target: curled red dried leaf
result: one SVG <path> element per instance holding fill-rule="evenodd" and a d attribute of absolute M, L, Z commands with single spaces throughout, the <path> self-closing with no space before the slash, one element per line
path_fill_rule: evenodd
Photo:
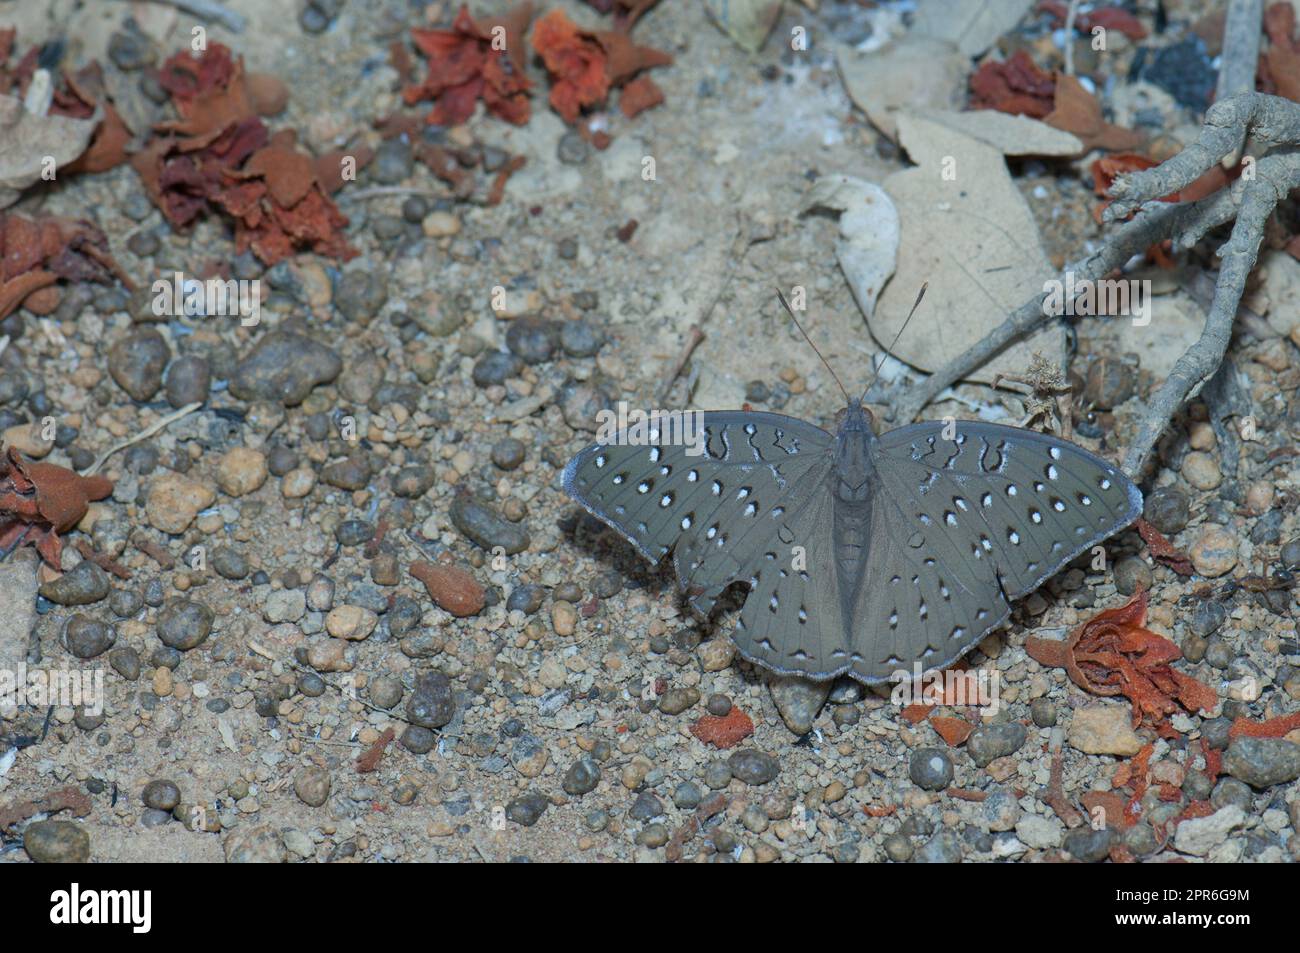
<path fill-rule="evenodd" d="M 257 178 L 263 179 L 270 197 L 279 205 L 286 208 L 294 206 L 305 197 L 312 188 L 318 185 L 314 159 L 287 146 L 272 144 L 259 150 L 250 157 L 241 170 L 229 173 L 232 178 L 242 179 Z"/>
<path fill-rule="evenodd" d="M 1145 139 L 1144 134 L 1106 122 L 1101 103 L 1076 77 L 1060 73 L 1057 77 L 1052 111 L 1042 119 L 1049 125 L 1075 135 L 1083 142 L 1086 150 L 1100 149 L 1110 151 L 1123 151 L 1136 149 Z"/>
<path fill-rule="evenodd" d="M 1127 801 L 1121 794 L 1113 790 L 1104 792 L 1090 791 L 1080 795 L 1080 800 L 1090 819 L 1099 818 L 1105 825 L 1121 830 L 1131 826 L 1132 822 L 1126 811 Z"/>
<path fill-rule="evenodd" d="M 1103 156 L 1093 162 L 1091 168 L 1093 178 L 1094 192 L 1098 197 L 1105 197 L 1118 176 L 1126 173 L 1145 170 L 1157 166 L 1159 162 L 1138 153 L 1126 152 Z M 1163 201 L 1174 201 L 1176 198 L 1164 197 Z"/>
<path fill-rule="evenodd" d="M 1201 749 L 1205 764 L 1205 773 L 1212 780 L 1216 779 L 1222 772 L 1222 750 L 1211 748 L 1202 736 L 1201 743 Z"/>
<path fill-rule="evenodd" d="M 270 266 L 303 249 L 342 260 L 355 256 L 342 231 L 349 221 L 328 196 L 342 184 L 341 155 L 314 158 L 297 150 L 295 133 L 288 129 L 272 135 L 256 112 L 254 101 L 245 88 L 243 65 L 222 44 L 212 44 L 199 58 L 180 53 L 167 61 L 158 77 L 169 92 L 181 119 L 158 127 L 169 135 L 154 140 L 131 160 L 147 192 L 173 227 L 186 227 L 211 211 L 223 212 L 234 220 L 236 250 L 250 250 Z"/>
<path fill-rule="evenodd" d="M 1120 33 L 1133 41 L 1144 39 L 1148 34 L 1147 30 L 1134 15 L 1118 6 L 1108 6 L 1089 11 L 1078 11 L 1074 23 L 1075 30 L 1081 34 L 1091 34 L 1096 27 Z M 1050 14 L 1055 18 L 1057 27 L 1063 25 L 1067 19 L 1068 4 L 1059 0 L 1043 0 L 1038 5 L 1039 10 Z"/>
<path fill-rule="evenodd" d="M 1018 50 L 1004 62 L 986 61 L 971 76 L 969 109 L 989 109 L 1036 118 L 1046 117 L 1053 110 L 1056 82 L 1052 75 L 1040 69 L 1025 50 Z"/>
<path fill-rule="evenodd" d="M 10 446 L 0 460 L 0 552 L 7 552 L 18 545 L 31 544 L 52 568 L 61 569 L 61 542 L 59 536 L 74 527 L 86 513 L 89 503 L 107 497 L 113 490 L 113 482 L 102 476 L 82 477 L 74 471 L 57 465 L 25 460 L 16 448 Z"/>
<path fill-rule="evenodd" d="M 550 104 L 567 123 L 574 123 L 584 110 L 603 105 L 611 89 L 628 83 L 644 70 L 672 63 L 672 57 L 664 52 L 635 44 L 624 31 L 584 31 L 569 20 L 562 10 L 556 9 L 541 18 L 534 26 L 531 41 L 551 77 Z M 648 105 L 657 87 L 642 86 L 632 92 L 632 105 L 640 99 Z"/>
<path fill-rule="evenodd" d="M 621 86 L 645 70 L 670 64 L 674 61 L 670 54 L 653 48 L 637 45 L 624 31 L 614 30 L 610 31 L 600 31 L 590 34 L 605 53 L 606 59 L 605 72 L 611 86 Z"/>
<path fill-rule="evenodd" d="M 1132 705 L 1134 724 L 1160 725 L 1180 708 L 1191 713 L 1212 710 L 1218 701 L 1213 688 L 1171 666 L 1182 655 L 1174 642 L 1144 628 L 1149 595 L 1142 590 L 1126 605 L 1102 612 L 1076 628 L 1059 650 L 1044 640 L 1030 639 L 1026 646 L 1028 653 L 1044 664 L 1064 668 L 1077 686 L 1096 696 L 1126 696 Z"/>
<path fill-rule="evenodd" d="M 904 707 L 900 713 L 902 718 L 912 724 L 917 724 L 925 720 L 932 714 L 933 710 L 932 706 L 924 703 L 913 703 Z"/>
<path fill-rule="evenodd" d="M 1268 48 L 1262 52 L 1258 61 L 1258 85 L 1262 91 L 1300 102 L 1300 44 L 1295 40 L 1296 26 L 1296 12 L 1289 2 L 1277 2 L 1268 6 L 1264 15 L 1264 28 L 1269 40 Z"/>
<path fill-rule="evenodd" d="M 930 718 L 930 724 L 949 747 L 957 747 L 964 743 L 973 731 L 975 726 L 963 719 L 953 717 L 935 716 Z"/>
<path fill-rule="evenodd" d="M 1295 730 L 1300 729 L 1300 711 L 1285 715 L 1279 716 L 1260 722 L 1244 717 L 1236 718 L 1229 729 L 1229 737 L 1280 738 Z"/>
<path fill-rule="evenodd" d="M 212 43 L 197 58 L 186 52 L 177 53 L 165 62 L 158 80 L 169 93 L 180 119 L 159 124 L 158 129 L 187 139 L 202 141 L 221 132 L 233 124 L 255 117 L 256 111 L 246 88 L 242 59 L 233 58 L 230 49 L 219 43 Z"/>
<path fill-rule="evenodd" d="M 477 102 L 481 97 L 489 113 L 517 125 L 526 123 L 530 115 L 529 90 L 532 84 L 525 75 L 524 34 L 532 17 L 532 3 L 523 3 L 510 10 L 504 17 L 476 19 L 470 16 L 467 6 L 462 5 L 450 29 L 412 29 L 412 40 L 428 61 L 428 72 L 421 84 L 404 88 L 403 98 L 409 104 L 432 98 L 437 101 L 426 119 L 429 124 L 452 125 L 466 122 L 472 115 Z"/>
<path fill-rule="evenodd" d="M 394 728 L 388 727 L 368 749 L 359 756 L 356 762 L 356 769 L 358 773 L 369 773 L 376 770 L 387 748 L 395 736 Z"/>
<path fill-rule="evenodd" d="M 1140 517 L 1135 523 L 1140 536 L 1147 545 L 1153 558 L 1163 563 L 1178 575 L 1189 576 L 1194 575 L 1194 568 L 1190 560 L 1184 553 L 1173 546 L 1166 537 L 1144 519 Z"/>
<path fill-rule="evenodd" d="M 99 122 L 81 156 L 59 167 L 59 175 L 106 171 L 127 160 L 126 148 L 132 136 L 106 92 L 101 68 L 95 60 L 78 70 L 61 72 L 56 82 L 48 112 L 52 115 L 91 120 L 99 109 Z M 16 30 L 0 31 L 0 95 L 15 92 L 20 98 L 25 95 L 39 65 L 40 46 L 32 47 L 14 70 L 9 71 L 6 66 L 16 35 Z"/>
<path fill-rule="evenodd" d="M 1188 803 L 1178 817 L 1178 821 L 1208 817 L 1216 812 L 1217 808 L 1208 800 L 1196 800 Z"/>
<path fill-rule="evenodd" d="M 29 295 L 52 285 L 59 280 L 110 283 L 115 277 L 130 289 L 132 283 L 108 253 L 107 239 L 103 232 L 89 222 L 53 216 L 35 219 L 13 214 L 0 214 L 0 319 L 20 306 Z"/>
<path fill-rule="evenodd" d="M 1130 786 L 1132 792 L 1122 816 L 1131 824 L 1136 821 L 1141 812 L 1141 799 L 1150 786 L 1150 762 L 1155 750 L 1154 744 L 1148 743 L 1127 763 L 1120 768 L 1125 771 L 1117 770 L 1112 782 L 1118 786 Z M 1125 780 L 1120 780 L 1122 773 Z"/>
<path fill-rule="evenodd" d="M 619 106 L 624 115 L 631 118 L 648 109 L 661 104 L 664 100 L 664 94 L 649 76 L 641 76 L 631 81 L 624 86 L 620 97 Z"/>
<path fill-rule="evenodd" d="M 1107 199 L 1094 208 L 1093 215 L 1099 225 L 1102 221 L 1102 214 L 1111 201 L 1107 197 L 1111 187 L 1120 175 L 1152 168 L 1158 165 L 1157 161 L 1140 154 L 1128 152 L 1107 155 L 1095 160 L 1091 167 L 1095 194 Z M 1190 202 L 1197 201 L 1219 190 L 1240 176 L 1244 167 L 1240 162 L 1228 171 L 1217 165 L 1199 177 L 1185 188 L 1160 198 L 1164 202 Z"/>
<path fill-rule="evenodd" d="M 584 108 L 603 103 L 608 95 L 609 80 L 605 72 L 605 53 L 592 35 L 579 30 L 559 8 L 541 18 L 534 27 L 530 43 L 541 56 L 552 79 L 549 101 L 558 114 L 568 123 L 574 122 Z"/>

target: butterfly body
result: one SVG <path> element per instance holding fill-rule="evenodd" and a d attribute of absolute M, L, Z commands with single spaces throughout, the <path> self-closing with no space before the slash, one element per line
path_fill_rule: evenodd
<path fill-rule="evenodd" d="M 1029 593 L 1076 556 L 1130 523 L 1141 511 L 1141 493 L 1113 465 L 1068 442 L 1030 431 L 980 422 L 922 423 L 876 435 L 869 410 L 850 400 L 833 435 L 803 420 L 772 413 L 729 411 L 702 413 L 703 452 L 661 443 L 652 429 L 649 443 L 628 444 L 626 430 L 580 452 L 564 470 L 564 489 L 591 513 L 618 531 L 652 562 L 671 554 L 678 581 L 693 609 L 707 616 L 726 587 L 739 582 L 750 588 L 732 635 L 742 656 L 776 671 L 825 680 L 846 673 L 867 684 L 886 682 L 918 662 L 927 669 L 952 663 L 1007 618 L 1011 601 Z"/>

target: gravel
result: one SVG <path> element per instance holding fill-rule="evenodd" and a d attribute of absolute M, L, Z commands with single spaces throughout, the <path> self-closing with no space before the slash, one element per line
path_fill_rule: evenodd
<path fill-rule="evenodd" d="M 0 320 L 0 428 L 56 466 L 82 468 L 126 440 L 102 467 L 116 486 L 63 536 L 63 575 L 24 545 L 0 562 L 0 665 L 102 672 L 106 705 L 33 706 L 0 723 L 0 759 L 11 735 L 31 739 L 7 773 L 0 810 L 76 783 L 92 809 L 8 829 L 36 860 L 55 851 L 112 862 L 150 851 L 166 861 L 550 861 L 1106 861 L 1122 845 L 1140 860 L 1295 860 L 1295 742 L 1230 731 L 1300 708 L 1300 654 L 1287 582 L 1261 592 L 1257 580 L 1300 568 L 1300 516 L 1291 504 L 1297 411 L 1289 340 L 1232 342 L 1246 391 L 1203 390 L 1174 421 L 1144 482 L 1144 518 L 1194 564 L 1184 578 L 1132 529 L 1105 541 L 1106 569 L 1090 554 L 1013 606 L 1009 624 L 965 658 L 973 670 L 999 674 L 998 712 L 951 706 L 906 709 L 884 686 L 772 676 L 742 658 L 730 637 L 746 574 L 706 625 L 692 617 L 665 564 L 655 567 L 563 493 L 561 471 L 617 403 L 777 410 L 828 427 L 838 406 L 815 354 L 769 327 L 776 305 L 752 282 L 735 282 L 709 313 L 731 228 L 709 195 L 785 195 L 806 185 L 808 157 L 773 139 L 759 163 L 733 157 L 765 117 L 801 110 L 822 135 L 818 168 L 850 168 L 861 156 L 833 71 L 756 70 L 729 42 L 681 43 L 713 27 L 694 5 L 663 5 L 637 25 L 638 42 L 673 49 L 678 61 L 662 73 L 669 100 L 650 114 L 576 132 L 553 115 L 539 84 L 529 125 L 516 128 L 479 109 L 467 123 L 424 123 L 432 103 L 396 103 L 426 65 L 396 85 L 385 47 L 422 23 L 420 5 L 386 4 L 368 34 L 352 4 L 303 0 L 294 13 L 239 34 L 231 52 L 279 75 L 290 101 L 268 126 L 316 157 L 367 140 L 376 154 L 336 196 L 355 257 L 303 252 L 270 263 L 258 238 L 214 212 L 194 228 L 172 229 L 134 177 L 83 172 L 41 197 L 51 215 L 98 221 L 140 293 L 68 277 Z M 1151 593 L 1144 627 L 1183 649 L 1168 667 L 1215 689 L 1220 709 L 1148 713 L 1136 726 L 1129 697 L 1097 697 L 1024 651 L 1030 636 L 1059 639 L 1141 590 Z M 1137 360 L 1129 321 L 1089 327 L 1067 369 L 1075 390 L 1073 440 L 1118 462 L 1165 368 L 1153 353 Z M 132 129 L 174 117 L 156 70 L 174 51 L 129 24 L 124 6 L 104 23 L 103 80 Z M 752 258 L 792 263 L 822 298 L 845 285 L 817 219 L 786 221 L 757 201 L 743 223 Z M 154 320 L 148 283 L 175 270 L 261 281 L 261 323 L 197 314 Z M 1097 238 L 1090 185 L 1053 166 L 1011 164 L 1020 186 L 1042 178 L 1051 200 L 1031 203 L 1047 248 L 1069 251 Z M 1043 797 L 1058 775 L 1070 804 L 1147 789 L 1126 829 L 1067 826 Z M 1110 63 L 1086 62 L 1106 109 L 1125 117 Z M 841 3 L 814 13 L 848 36 L 868 36 L 863 18 Z M 1280 256 L 1259 271 L 1259 301 L 1287 301 Z M 932 413 L 970 417 L 987 394 L 965 386 Z M 384 138 L 373 124 L 392 104 L 418 126 Z M 1258 414 L 1258 434 L 1227 445 L 1219 421 L 1241 421 Z M 938 718 L 967 721 L 974 733 L 949 747 L 934 730 Z M 1020 38 L 1045 57 L 1051 26 L 1030 17 Z M 1174 124 L 1158 105 L 1142 110 L 1141 127 L 1168 139 Z M 526 160 L 493 206 L 486 191 L 517 154 Z M 659 158 L 659 181 L 629 189 L 649 151 Z M 198 402 L 201 408 L 143 437 L 171 409 Z M 30 425 L 49 415 L 57 438 L 35 445 Z M 695 323 L 704 336 L 669 382 Z M 75 43 L 62 58 L 69 75 L 86 64 Z M 688 156 L 690 188 L 665 156 Z M 768 111 L 712 108 L 751 98 Z M 885 167 L 904 168 L 903 156 L 882 146 Z"/>

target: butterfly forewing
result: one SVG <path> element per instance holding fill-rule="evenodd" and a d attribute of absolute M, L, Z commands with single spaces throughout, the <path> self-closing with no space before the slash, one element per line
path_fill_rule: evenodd
<path fill-rule="evenodd" d="M 678 581 L 697 610 L 707 614 L 723 589 L 734 581 L 749 582 L 769 551 L 778 545 L 789 560 L 789 545 L 779 542 L 780 529 L 807 505 L 833 464 L 833 437 L 818 427 L 777 414 L 734 412 L 702 412 L 702 445 L 666 444 L 667 432 L 650 431 L 648 444 L 621 432 L 608 443 L 591 445 L 576 456 L 564 471 L 564 487 L 590 512 L 617 530 L 645 556 L 655 562 L 672 550 Z"/>

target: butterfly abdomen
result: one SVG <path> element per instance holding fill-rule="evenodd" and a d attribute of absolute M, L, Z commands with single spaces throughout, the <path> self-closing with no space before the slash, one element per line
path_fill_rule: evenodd
<path fill-rule="evenodd" d="M 871 532 L 871 503 L 869 499 L 864 502 L 848 501 L 838 497 L 834 502 L 834 519 L 832 524 L 833 546 L 838 587 L 841 600 L 844 604 L 843 618 L 847 620 L 852 618 L 851 608 L 864 576 L 868 557 Z"/>

